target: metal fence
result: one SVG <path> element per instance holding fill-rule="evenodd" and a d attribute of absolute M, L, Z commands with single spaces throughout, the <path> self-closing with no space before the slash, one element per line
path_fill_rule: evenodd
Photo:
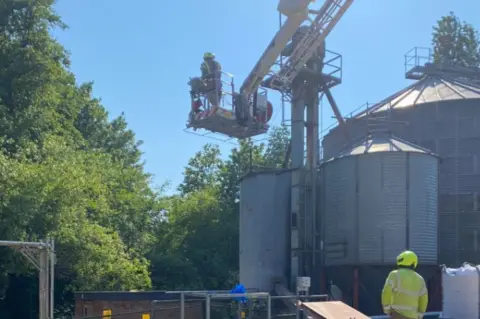
<path fill-rule="evenodd" d="M 119 312 L 108 309 L 103 311 L 101 315 L 88 316 L 82 317 L 85 319 L 297 319 L 304 318 L 299 302 L 329 301 L 328 295 L 301 295 L 273 296 L 268 293 L 256 293 L 234 294 L 227 292 L 221 292 L 189 291 L 187 292 L 170 292 L 176 295 L 168 300 L 156 300 L 151 302 L 150 309 L 125 311 Z M 424 318 L 443 318 L 440 313 L 426 313 Z M 381 319 L 389 317 L 381 315 L 382 316 L 372 316 L 369 318 Z"/>
<path fill-rule="evenodd" d="M 180 299 L 177 307 L 179 311 L 174 317 L 170 311 L 173 306 L 165 307 L 162 306 L 162 301 L 153 301 L 152 306 L 151 319 L 158 319 L 168 318 L 191 319 L 198 318 L 209 319 L 261 319 L 284 318 L 300 318 L 301 311 L 298 302 L 315 301 L 323 301 L 328 300 L 328 295 L 303 295 L 281 296 L 273 296 L 268 293 L 256 293 L 234 294 L 227 292 L 191 292 L 180 292 Z"/>

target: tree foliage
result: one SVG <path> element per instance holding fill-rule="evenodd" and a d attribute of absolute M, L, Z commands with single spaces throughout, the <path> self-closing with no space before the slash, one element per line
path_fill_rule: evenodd
<path fill-rule="evenodd" d="M 231 150 L 227 157 L 223 157 L 217 146 L 208 144 L 193 156 L 184 170 L 184 179 L 179 188 L 181 194 L 163 199 L 161 206 L 165 213 L 161 222 L 156 225 L 158 239 L 149 256 L 152 263 L 152 282 L 157 289 L 169 288 L 174 289 L 186 288 L 191 289 L 223 289 L 233 286 L 238 279 L 239 233 L 239 184 L 243 175 L 250 171 L 277 168 L 283 163 L 289 132 L 283 128 L 274 128 L 266 144 L 257 144 L 250 140 L 239 141 L 239 146 Z"/>
<path fill-rule="evenodd" d="M 257 144 L 250 140 L 244 140 L 227 154 L 221 154 L 218 146 L 207 144 L 192 157 L 185 168 L 183 182 L 178 188 L 178 194 L 165 196 L 151 188 L 151 176 L 144 172 L 140 149 L 141 143 L 130 129 L 123 114 L 111 120 L 100 100 L 92 96 L 93 83 L 77 83 L 74 75 L 69 69 L 69 56 L 66 50 L 50 36 L 51 29 L 66 27 L 52 8 L 53 0 L 3 0 L 0 4 L 0 239 L 36 241 L 50 237 L 55 238 L 57 258 L 56 271 L 58 310 L 71 308 L 71 291 L 82 290 L 125 290 L 195 288 L 211 289 L 232 287 L 238 277 L 238 247 L 239 183 L 243 175 L 251 170 L 279 167 L 283 161 L 288 133 L 285 129 L 274 129 L 267 144 Z M 0 257 L 0 297 L 8 292 L 7 300 L 13 300 L 12 304 L 3 304 L 3 308 L 14 307 L 18 317 L 30 317 L 31 313 L 18 313 L 27 300 L 36 300 L 33 296 L 22 298 L 19 292 L 34 294 L 35 272 L 12 250 L 3 247 Z M 11 281 L 23 286 L 23 290 L 9 285 Z"/>
<path fill-rule="evenodd" d="M 0 2 L 0 147 L 0 239 L 35 241 L 54 236 L 57 243 L 57 280 L 67 281 L 66 290 L 150 289 L 149 262 L 144 256 L 154 242 L 152 218 L 157 208 L 158 196 L 150 187 L 150 176 L 144 173 L 139 150 L 140 144 L 122 116 L 109 121 L 108 114 L 98 99 L 92 98 L 92 83 L 77 85 L 75 77 L 69 70 L 69 57 L 65 49 L 50 36 L 51 27 L 66 27 L 52 9 L 52 0 L 6 0 Z M 32 272 L 11 250 L 3 249 L 0 259 L 1 279 L 9 273 L 28 274 Z M 8 280 L 0 280 L 3 292 L 7 290 Z"/>
<path fill-rule="evenodd" d="M 472 25 L 466 22 L 462 22 L 452 11 L 450 14 L 441 18 L 434 27 L 432 42 L 434 50 L 434 62 L 446 65 L 453 65 L 467 67 L 480 67 L 480 40 L 478 32 Z"/>

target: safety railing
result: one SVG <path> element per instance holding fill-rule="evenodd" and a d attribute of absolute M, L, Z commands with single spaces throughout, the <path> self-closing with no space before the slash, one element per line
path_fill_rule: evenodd
<path fill-rule="evenodd" d="M 257 292 L 240 294 L 232 294 L 228 291 L 174 291 L 166 292 L 167 295 L 175 295 L 165 299 L 152 301 L 150 307 L 143 309 L 137 309 L 118 311 L 107 309 L 98 314 L 89 316 L 85 315 L 81 318 L 88 319 L 129 319 L 133 318 L 142 319 L 162 319 L 166 318 L 179 319 L 227 319 L 280 319 L 284 318 L 293 319 L 303 318 L 300 302 L 308 302 L 329 301 L 329 295 L 301 295 L 273 296 L 268 293 Z M 441 312 L 426 312 L 423 319 L 444 318 Z M 389 319 L 386 315 L 368 316 L 373 319 Z"/>
<path fill-rule="evenodd" d="M 222 91 L 221 89 L 222 97 L 222 103 L 221 103 L 224 107 L 228 105 L 230 108 L 230 110 L 234 111 L 233 106 L 233 97 L 235 92 L 234 77 L 232 74 L 225 72 L 221 72 L 222 76 L 221 77 Z M 226 89 L 222 89 L 225 85 Z"/>
<path fill-rule="evenodd" d="M 200 99 L 204 111 L 209 115 L 213 106 L 212 100 L 218 102 L 217 106 L 224 110 L 235 114 L 235 106 L 234 99 L 239 94 L 235 92 L 234 76 L 232 74 L 225 72 L 220 72 L 221 75 L 219 79 L 208 79 L 205 81 L 213 81 L 213 85 L 212 87 L 207 90 L 201 91 L 195 91 L 197 94 L 196 98 Z M 255 113 L 257 119 L 266 119 L 268 111 L 267 108 L 267 104 L 268 98 L 267 89 L 262 87 L 257 90 L 257 92 L 247 101 L 251 107 L 256 101 L 255 99 L 263 102 L 258 105 Z M 200 81 L 200 78 L 191 78 L 189 83 L 190 85 L 196 81 Z M 206 87 L 212 82 L 204 82 Z"/>
<path fill-rule="evenodd" d="M 338 83 L 341 83 L 342 79 L 343 59 L 342 55 L 338 53 L 328 50 L 326 50 L 326 55 L 324 61 L 324 65 L 323 72 L 324 74 L 334 78 L 337 79 Z"/>
<path fill-rule="evenodd" d="M 356 108 L 352 111 L 344 116 L 345 119 L 349 119 L 353 118 L 359 114 L 366 112 L 374 106 L 378 104 L 379 103 L 373 103 L 367 102 L 363 104 Z M 338 125 L 336 121 L 321 130 L 321 136 L 322 136 L 326 135 L 329 131 Z"/>
<path fill-rule="evenodd" d="M 404 55 L 405 77 L 409 79 L 420 79 L 423 74 L 422 70 L 426 63 L 433 63 L 433 52 L 431 48 L 421 47 L 414 47 Z"/>
<path fill-rule="evenodd" d="M 273 296 L 268 293 L 258 292 L 252 292 L 240 294 L 233 294 L 228 291 L 190 291 L 174 292 L 166 292 L 179 295 L 178 303 L 172 305 L 172 300 L 162 301 L 161 300 L 152 302 L 151 319 L 167 316 L 173 318 L 177 316 L 180 319 L 201 318 L 206 319 L 219 318 L 254 319 L 293 318 L 299 319 L 301 315 L 301 309 L 298 302 L 317 301 L 324 301 L 328 300 L 328 295 L 304 295 L 282 296 Z M 173 308 L 177 308 L 177 314 L 172 314 Z"/>
<path fill-rule="evenodd" d="M 204 111 L 210 112 L 214 104 L 230 111 L 233 111 L 233 98 L 235 90 L 234 79 L 233 75 L 226 72 L 220 72 L 219 76 L 211 78 L 205 79 L 198 77 L 192 77 L 188 83 L 191 87 L 193 95 L 192 94 L 192 99 L 197 99 L 201 101 Z"/>

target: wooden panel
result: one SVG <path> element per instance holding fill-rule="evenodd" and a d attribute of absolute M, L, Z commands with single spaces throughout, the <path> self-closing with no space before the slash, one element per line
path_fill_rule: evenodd
<path fill-rule="evenodd" d="M 312 317 L 320 319 L 348 318 L 363 319 L 368 319 L 370 318 L 355 309 L 349 306 L 342 302 L 336 301 L 330 301 L 328 302 L 311 302 L 303 303 L 303 307 L 307 310 Z"/>

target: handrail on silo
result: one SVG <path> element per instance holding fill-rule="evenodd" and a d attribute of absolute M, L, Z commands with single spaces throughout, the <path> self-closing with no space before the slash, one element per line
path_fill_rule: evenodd
<path fill-rule="evenodd" d="M 433 56 L 432 49 L 427 47 L 415 47 L 410 50 L 404 55 L 404 65 L 405 77 L 408 79 L 412 79 L 417 80 L 422 77 L 422 73 L 420 69 L 424 67 L 428 63 L 433 62 Z"/>

